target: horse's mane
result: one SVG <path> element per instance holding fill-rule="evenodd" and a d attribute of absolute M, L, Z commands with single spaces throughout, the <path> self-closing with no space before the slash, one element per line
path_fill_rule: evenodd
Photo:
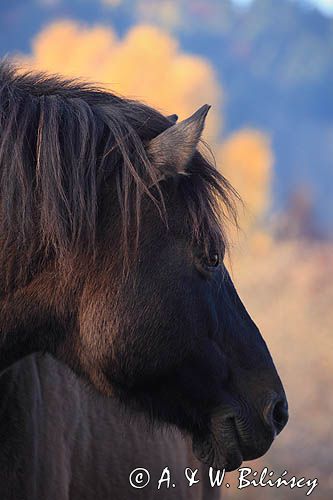
<path fill-rule="evenodd" d="M 94 251 L 101 191 L 106 178 L 112 178 L 116 185 L 122 217 L 123 248 L 127 248 L 130 224 L 138 225 L 140 220 L 140 204 L 144 194 L 153 198 L 158 209 L 163 213 L 163 196 L 158 186 L 153 193 L 150 187 L 157 183 L 156 172 L 145 151 L 145 144 L 172 124 L 165 116 L 144 104 L 122 98 L 96 86 L 76 80 L 64 80 L 57 76 L 49 76 L 42 73 L 23 72 L 7 61 L 0 62 L 0 251 L 1 281 L 5 280 L 8 287 L 15 274 L 15 280 L 27 280 L 33 262 L 41 255 L 55 256 L 60 260 L 67 255 L 72 255 L 83 250 Z M 229 185 L 222 175 L 201 156 L 200 175 L 194 171 L 191 182 L 187 181 L 189 188 L 188 199 L 193 225 L 193 233 L 197 238 L 205 220 L 214 232 L 222 234 L 218 224 L 216 193 L 225 207 L 232 208 L 232 198 Z"/>

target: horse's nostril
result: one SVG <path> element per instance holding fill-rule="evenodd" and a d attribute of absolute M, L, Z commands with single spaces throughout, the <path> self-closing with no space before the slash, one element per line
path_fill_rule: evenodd
<path fill-rule="evenodd" d="M 279 399 L 274 402 L 271 402 L 268 407 L 266 414 L 266 420 L 270 427 L 274 429 L 276 435 L 280 433 L 287 423 L 288 419 L 288 408 L 287 401 L 283 398 L 284 399 Z"/>
<path fill-rule="evenodd" d="M 272 414 L 273 423 L 274 423 L 278 433 L 284 428 L 288 420 L 288 409 L 287 404 L 285 400 L 279 400 L 275 405 Z"/>

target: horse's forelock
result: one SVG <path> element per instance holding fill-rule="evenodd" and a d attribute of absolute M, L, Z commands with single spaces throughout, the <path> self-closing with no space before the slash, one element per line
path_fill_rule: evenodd
<path fill-rule="evenodd" d="M 27 280 L 31 263 L 39 252 L 53 254 L 60 260 L 84 250 L 94 253 L 101 189 L 106 178 L 112 179 L 117 189 L 122 218 L 122 241 L 125 260 L 129 258 L 129 237 L 131 224 L 135 224 L 138 241 L 141 199 L 144 194 L 152 198 L 163 217 L 164 211 L 163 197 L 158 186 L 154 198 L 149 187 L 157 182 L 156 173 L 147 156 L 144 144 L 170 125 L 169 120 L 156 111 L 140 103 L 123 99 L 101 89 L 73 81 L 64 81 L 57 77 L 49 77 L 42 74 L 20 73 L 9 62 L 0 63 L 0 228 L 1 236 L 0 261 L 3 271 L 2 282 L 9 286 L 19 260 L 22 277 L 19 272 L 15 280 Z M 199 231 L 204 218 L 212 230 L 218 221 L 216 214 L 216 195 L 220 196 L 226 206 L 230 206 L 228 183 L 208 162 L 202 161 L 201 183 L 194 198 L 198 206 L 190 206 L 193 222 L 193 234 Z"/>

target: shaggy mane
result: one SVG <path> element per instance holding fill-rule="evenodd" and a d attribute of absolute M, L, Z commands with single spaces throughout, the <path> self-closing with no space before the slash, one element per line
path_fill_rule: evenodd
<path fill-rule="evenodd" d="M 157 182 L 155 167 L 149 162 L 144 145 L 172 124 L 170 121 L 157 111 L 139 102 L 124 99 L 97 87 L 74 80 L 64 80 L 59 77 L 29 72 L 23 73 L 7 61 L 0 62 L 0 270 L 1 288 L 16 287 L 18 283 L 27 282 L 42 259 L 55 258 L 60 261 L 83 251 L 93 252 L 95 246 L 101 191 L 107 177 L 115 183 L 122 216 L 122 243 L 124 254 L 128 253 L 130 228 L 132 224 L 139 228 L 141 199 L 145 195 L 151 197 L 163 216 L 163 197 L 159 187 L 153 191 L 149 188 Z M 233 190 L 223 176 L 199 154 L 193 159 L 192 174 L 184 179 L 182 188 L 190 214 L 194 239 L 204 239 L 203 230 L 218 242 L 225 241 L 219 211 L 233 210 Z"/>

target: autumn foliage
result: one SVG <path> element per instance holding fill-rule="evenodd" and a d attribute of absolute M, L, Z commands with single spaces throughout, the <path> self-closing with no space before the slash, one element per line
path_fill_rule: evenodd
<path fill-rule="evenodd" d="M 204 137 L 213 147 L 219 167 L 235 186 L 244 201 L 245 210 L 241 210 L 240 225 L 246 231 L 256 224 L 268 205 L 273 157 L 268 139 L 260 132 L 249 129 L 237 132 L 220 143 L 222 118 L 220 113 L 223 93 L 219 85 L 212 66 L 203 58 L 184 53 L 175 38 L 156 27 L 145 25 L 138 25 L 129 30 L 121 40 L 112 29 L 104 26 L 86 27 L 72 21 L 65 20 L 53 23 L 40 32 L 32 41 L 32 54 L 21 58 L 21 62 L 33 68 L 72 77 L 80 77 L 99 83 L 117 93 L 142 100 L 168 114 L 177 113 L 181 119 L 188 116 L 205 102 L 210 103 L 212 107 Z"/>
<path fill-rule="evenodd" d="M 242 226 L 244 230 L 248 230 L 258 224 L 269 207 L 271 191 L 270 191 L 272 176 L 273 156 L 269 140 L 266 135 L 258 131 L 249 129 L 245 129 L 230 135 L 218 149 L 217 160 L 222 167 L 225 175 L 237 190 L 244 202 L 244 207 L 240 207 L 240 212 L 242 219 Z"/>
<path fill-rule="evenodd" d="M 272 451 L 254 466 L 260 469 L 265 466 L 280 472 L 285 468 L 300 476 L 314 477 L 318 471 L 316 464 L 320 464 L 322 499 L 329 498 L 330 460 L 333 448 L 329 444 L 333 403 L 323 388 L 329 387 L 332 379 L 333 366 L 327 355 L 330 351 L 332 324 L 331 306 L 333 298 L 332 247 L 291 242 L 277 242 L 260 229 L 270 205 L 274 158 L 269 138 L 264 132 L 248 128 L 236 131 L 227 138 L 222 133 L 223 116 L 221 112 L 223 103 L 223 93 L 212 66 L 203 58 L 184 53 L 175 38 L 156 27 L 141 25 L 134 26 L 123 38 L 119 38 L 113 29 L 104 26 L 86 27 L 72 21 L 63 20 L 49 25 L 33 39 L 31 55 L 20 57 L 20 61 L 33 68 L 72 77 L 80 77 L 99 83 L 116 93 L 142 100 L 168 114 L 177 113 L 182 119 L 206 102 L 213 105 L 208 118 L 205 138 L 213 147 L 218 167 L 237 189 L 243 200 L 245 208 L 239 207 L 241 233 L 250 236 L 250 243 L 235 265 L 235 280 L 246 303 L 261 328 L 273 354 L 286 387 L 291 409 L 291 421 Z M 303 498 L 304 493 L 260 490 L 246 492 L 247 498 Z M 229 498 L 237 491 L 235 487 L 223 492 Z M 103 0 L 110 5 L 120 0 Z"/>
<path fill-rule="evenodd" d="M 219 109 L 221 101 L 221 91 L 212 66 L 202 58 L 186 54 L 181 51 L 176 40 L 161 30 L 152 26 L 138 25 L 131 29 L 123 39 L 119 39 L 115 32 L 110 28 L 99 26 L 89 28 L 74 22 L 65 20 L 51 24 L 37 35 L 32 44 L 32 55 L 23 59 L 25 63 L 35 68 L 72 77 L 79 77 L 99 83 L 116 93 L 144 101 L 168 114 L 176 113 L 183 119 L 203 104 L 203 98 L 214 107 L 208 125 L 208 135 L 212 140 L 219 126 Z"/>

